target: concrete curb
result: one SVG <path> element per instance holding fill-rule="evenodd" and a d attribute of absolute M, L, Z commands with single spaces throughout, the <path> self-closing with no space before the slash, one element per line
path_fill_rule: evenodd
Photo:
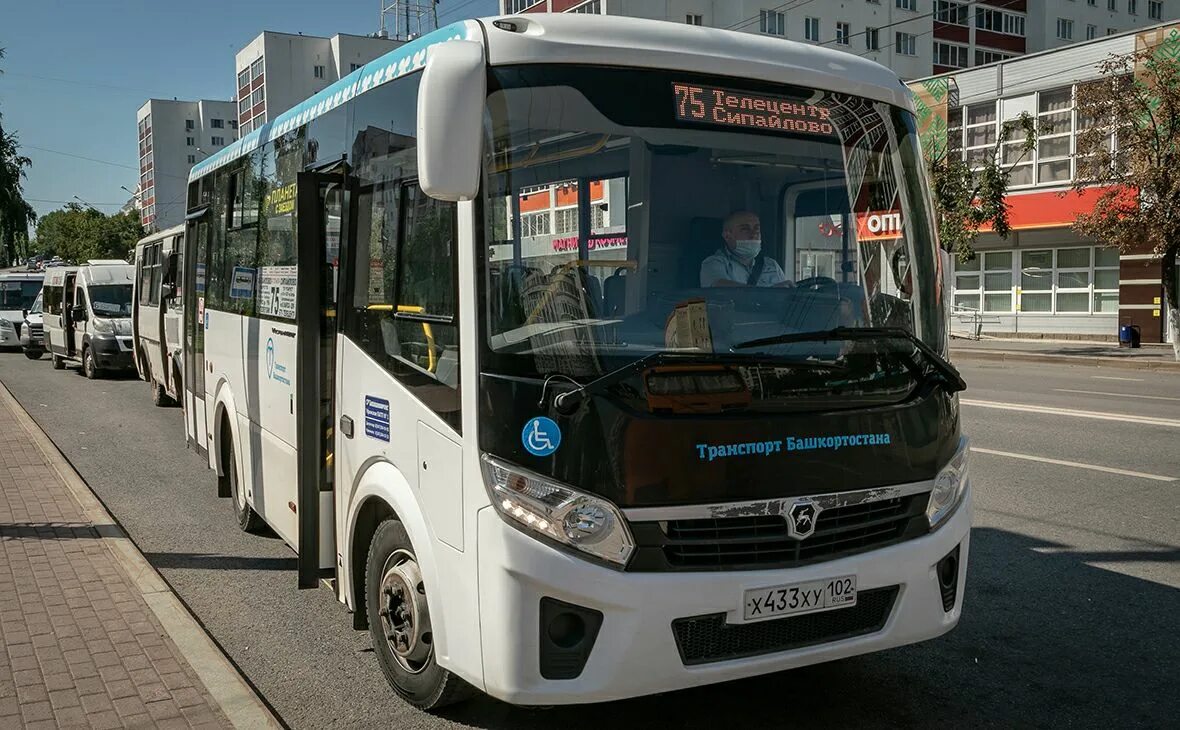
<path fill-rule="evenodd" d="M 956 349 L 952 347 L 950 353 L 953 362 L 962 360 L 1028 362 L 1063 364 L 1085 367 L 1094 367 L 1180 373 L 1180 362 L 1172 361 L 1159 361 L 1096 356 L 1062 355 L 1015 351 L 971 349 Z"/>
<path fill-rule="evenodd" d="M 76 500 L 89 522 L 105 527 L 98 530 L 101 540 L 130 579 L 173 642 L 232 725 L 243 730 L 277 729 L 283 726 L 167 584 L 52 441 L 4 385 L 0 382 L 0 397 L 14 414 L 19 423 Z"/>

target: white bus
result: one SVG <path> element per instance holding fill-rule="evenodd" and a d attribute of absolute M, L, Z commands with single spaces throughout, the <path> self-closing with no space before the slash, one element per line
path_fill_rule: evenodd
<path fill-rule="evenodd" d="M 185 410 L 187 439 L 209 460 L 243 530 L 269 525 L 297 552 L 301 587 L 327 582 L 372 638 L 377 660 L 395 691 L 419 708 L 437 708 L 477 690 L 516 704 L 541 705 L 605 701 L 740 678 L 886 649 L 939 636 L 956 626 L 962 608 L 971 508 L 957 398 L 964 383 L 949 362 L 940 258 L 909 94 L 891 71 L 849 54 L 752 34 L 591 15 L 534 15 L 452 24 L 377 59 L 192 168 L 186 246 Z"/>
<path fill-rule="evenodd" d="M 140 378 L 150 383 L 153 403 L 159 406 L 177 404 L 181 398 L 182 341 L 181 336 L 183 293 L 180 283 L 181 265 L 183 254 L 184 226 L 180 225 L 143 238 L 136 246 L 132 326 L 135 362 Z"/>

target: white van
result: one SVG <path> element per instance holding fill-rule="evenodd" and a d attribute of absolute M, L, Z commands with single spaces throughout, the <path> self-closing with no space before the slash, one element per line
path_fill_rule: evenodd
<path fill-rule="evenodd" d="M 26 313 L 30 308 L 42 286 L 44 274 L 36 272 L 11 272 L 0 274 L 0 348 L 16 348 L 21 346 L 21 329 Z"/>
<path fill-rule="evenodd" d="M 178 404 L 183 391 L 181 386 L 182 354 L 181 333 L 183 306 L 180 272 L 183 253 L 184 226 L 180 225 L 145 237 L 136 246 L 132 326 L 135 364 L 141 378 L 150 384 L 153 402 L 158 406 Z"/>
<path fill-rule="evenodd" d="M 47 274 L 43 291 L 44 327 L 45 344 L 51 355 L 54 369 L 63 369 L 67 360 L 81 363 L 84 374 L 89 378 L 97 378 L 103 370 L 129 370 L 134 368 L 131 319 L 134 266 L 121 260 L 90 260 L 84 266 L 51 268 Z"/>

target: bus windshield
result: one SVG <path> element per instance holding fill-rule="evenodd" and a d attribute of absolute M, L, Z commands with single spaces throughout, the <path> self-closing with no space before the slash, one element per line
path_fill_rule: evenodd
<path fill-rule="evenodd" d="M 0 310 L 11 311 L 17 311 L 28 309 L 42 288 L 42 280 L 5 280 L 0 282 Z"/>
<path fill-rule="evenodd" d="M 821 379 L 873 383 L 863 390 L 906 390 L 910 385 L 901 361 L 884 357 L 897 343 L 785 336 L 843 328 L 896 327 L 916 335 L 937 353 L 946 354 L 940 270 L 912 114 L 887 104 L 829 92 L 680 73 L 548 66 L 493 68 L 488 103 L 482 294 L 485 371 L 539 378 L 559 374 L 584 383 L 656 352 L 737 356 L 753 362 L 832 364 Z"/>
<path fill-rule="evenodd" d="M 88 287 L 91 300 L 91 306 L 96 316 L 110 318 L 122 318 L 131 316 L 132 287 L 128 284 L 120 285 L 92 285 Z"/>

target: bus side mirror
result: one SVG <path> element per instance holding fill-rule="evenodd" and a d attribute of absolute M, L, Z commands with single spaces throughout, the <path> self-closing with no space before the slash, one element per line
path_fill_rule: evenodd
<path fill-rule="evenodd" d="M 482 44 L 470 41 L 446 41 L 430 48 L 419 89 L 416 130 L 418 139 L 417 150 L 419 184 L 425 193 L 435 199 L 452 202 L 472 199 L 478 194 L 482 163 L 483 112 L 486 97 L 487 75 Z"/>
<path fill-rule="evenodd" d="M 74 320 L 79 322 L 86 321 L 88 318 L 87 312 L 85 306 L 81 305 L 75 305 L 71 311 L 72 316 Z"/>

